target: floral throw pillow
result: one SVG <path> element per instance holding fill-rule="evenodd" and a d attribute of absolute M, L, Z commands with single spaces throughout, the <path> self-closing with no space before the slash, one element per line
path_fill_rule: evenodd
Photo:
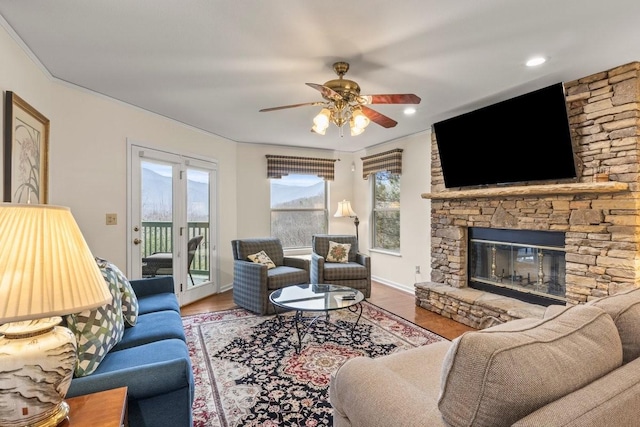
<path fill-rule="evenodd" d="M 326 259 L 327 262 L 342 263 L 347 263 L 351 244 L 343 244 L 329 241 L 329 250 Z"/>
<path fill-rule="evenodd" d="M 276 266 L 266 253 L 263 251 L 261 251 L 255 254 L 249 255 L 248 254 L 248 258 L 255 263 L 266 265 L 268 269 L 271 269 L 276 267 Z"/>

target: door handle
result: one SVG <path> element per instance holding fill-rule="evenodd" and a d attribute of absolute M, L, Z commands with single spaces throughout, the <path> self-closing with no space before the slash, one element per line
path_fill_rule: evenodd
<path fill-rule="evenodd" d="M 133 242 L 135 245 L 139 245 L 142 241 L 141 239 L 135 238 L 133 241 Z"/>

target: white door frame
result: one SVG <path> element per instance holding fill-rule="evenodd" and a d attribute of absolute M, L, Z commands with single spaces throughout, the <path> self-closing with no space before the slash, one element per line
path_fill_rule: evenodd
<path fill-rule="evenodd" d="M 190 167 L 210 171 L 210 218 L 208 242 L 210 281 L 196 286 L 190 286 L 186 262 L 174 262 L 174 283 L 175 291 L 181 306 L 220 291 L 219 278 L 219 263 L 217 251 L 218 239 L 217 162 L 213 160 L 181 153 L 164 151 L 127 139 L 127 243 L 127 276 L 133 279 L 142 277 L 141 245 L 133 243 L 135 239 L 140 239 L 141 221 L 140 193 L 141 183 L 140 158 L 143 157 L 172 165 L 174 181 L 173 188 L 173 221 L 176 230 L 186 229 L 187 221 L 186 209 L 187 191 L 186 169 Z M 187 235 L 176 232 L 173 237 L 174 259 L 182 259 L 187 257 Z"/>

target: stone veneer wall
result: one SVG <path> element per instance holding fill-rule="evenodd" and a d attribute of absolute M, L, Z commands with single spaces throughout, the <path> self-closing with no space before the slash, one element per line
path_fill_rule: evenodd
<path fill-rule="evenodd" d="M 432 189 L 431 232 L 432 284 L 464 289 L 467 285 L 467 228 L 472 227 L 565 231 L 567 304 L 580 304 L 594 298 L 614 293 L 619 289 L 640 285 L 639 251 L 640 233 L 639 174 L 640 62 L 634 62 L 565 84 L 571 129 L 581 182 L 591 182 L 595 172 L 602 168 L 608 170 L 612 181 L 628 183 L 629 191 L 610 193 L 499 197 L 484 197 L 461 199 L 437 199 L 437 193 L 447 191 L 444 185 L 436 142 L 436 135 L 432 132 L 431 167 Z M 416 283 L 416 303 L 433 311 L 449 313 L 448 317 L 465 316 L 459 312 L 459 301 L 447 303 L 446 297 L 436 306 L 420 297 Z M 535 118 L 528 118 L 531 126 L 535 126 Z"/>

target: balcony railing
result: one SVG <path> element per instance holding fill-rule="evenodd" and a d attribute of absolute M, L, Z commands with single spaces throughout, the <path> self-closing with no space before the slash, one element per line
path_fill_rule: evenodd
<path fill-rule="evenodd" d="M 159 221 L 142 222 L 142 258 L 146 257 L 154 253 L 161 252 L 172 252 L 173 236 L 173 228 L 171 222 Z M 187 239 L 200 235 L 205 236 L 197 249 L 191 267 L 192 274 L 209 274 L 209 256 L 208 252 L 209 244 L 209 222 L 188 222 L 187 233 Z"/>

